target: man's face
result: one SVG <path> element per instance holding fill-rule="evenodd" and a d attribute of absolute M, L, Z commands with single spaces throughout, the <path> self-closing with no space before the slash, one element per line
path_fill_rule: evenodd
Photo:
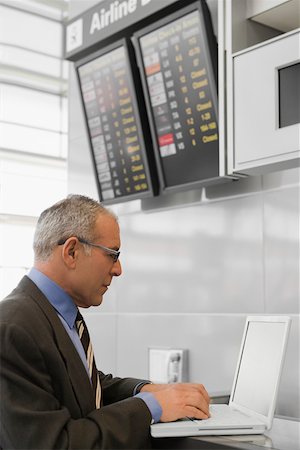
<path fill-rule="evenodd" d="M 114 276 L 119 276 L 122 272 L 121 265 L 119 260 L 115 262 L 110 254 L 104 250 L 99 248 L 90 246 L 90 255 L 86 254 L 82 243 L 78 242 L 78 257 L 72 285 L 72 291 L 70 294 L 78 307 L 86 307 L 101 305 L 103 296 L 111 283 Z M 96 222 L 94 244 L 99 244 L 114 250 L 119 250 L 120 246 L 120 234 L 118 224 L 113 217 L 105 214 L 100 214 Z"/>

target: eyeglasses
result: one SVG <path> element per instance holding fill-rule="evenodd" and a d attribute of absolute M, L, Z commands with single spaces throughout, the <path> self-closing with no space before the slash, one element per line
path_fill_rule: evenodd
<path fill-rule="evenodd" d="M 112 257 L 114 263 L 117 262 L 120 255 L 120 251 L 117 251 L 113 249 L 109 248 L 99 244 L 95 244 L 84 239 L 79 237 L 77 237 L 78 241 L 89 246 L 99 248 L 105 251 L 108 255 Z M 58 245 L 63 245 L 66 241 L 69 238 L 61 240 L 58 243 Z"/>

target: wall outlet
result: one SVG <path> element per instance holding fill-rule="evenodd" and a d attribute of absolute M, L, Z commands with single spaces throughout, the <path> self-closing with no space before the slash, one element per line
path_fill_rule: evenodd
<path fill-rule="evenodd" d="M 188 349 L 158 348 L 149 348 L 149 380 L 155 383 L 171 383 L 184 382 L 188 381 Z"/>

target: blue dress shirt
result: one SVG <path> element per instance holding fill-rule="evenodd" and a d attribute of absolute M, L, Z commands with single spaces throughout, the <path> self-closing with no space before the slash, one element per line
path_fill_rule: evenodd
<path fill-rule="evenodd" d="M 48 300 L 54 308 L 56 312 L 80 356 L 88 374 L 89 374 L 85 352 L 82 345 L 76 328 L 75 322 L 78 310 L 71 297 L 58 285 L 52 280 L 35 268 L 32 268 L 27 275 L 36 285 Z M 148 407 L 152 415 L 152 423 L 158 422 L 162 414 L 162 410 L 160 405 L 151 393 L 144 392 L 134 395 L 137 397 L 142 399 Z M 136 385 L 135 392 L 140 384 Z"/>

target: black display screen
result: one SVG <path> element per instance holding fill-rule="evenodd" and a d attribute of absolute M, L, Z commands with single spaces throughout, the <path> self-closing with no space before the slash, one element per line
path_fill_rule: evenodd
<path fill-rule="evenodd" d="M 145 152 L 144 135 L 140 120 L 140 116 L 131 69 L 130 56 L 125 41 L 121 42 L 91 57 L 86 61 L 79 63 L 77 69 L 90 140 L 95 171 L 98 183 L 98 188 L 101 201 L 108 203 L 112 203 L 153 195 L 153 187 L 147 157 Z"/>
<path fill-rule="evenodd" d="M 210 18 L 206 15 L 204 21 L 203 3 L 197 3 L 135 34 L 135 43 L 138 54 L 145 94 L 147 101 L 153 137 L 156 147 L 156 157 L 163 189 L 173 188 L 187 184 L 197 184 L 205 180 L 219 176 L 219 144 L 217 98 L 217 81 L 213 64 L 217 65 L 217 48 L 212 29 Z"/>
<path fill-rule="evenodd" d="M 280 128 L 300 123 L 300 63 L 297 63 L 279 70 L 279 126 Z"/>

